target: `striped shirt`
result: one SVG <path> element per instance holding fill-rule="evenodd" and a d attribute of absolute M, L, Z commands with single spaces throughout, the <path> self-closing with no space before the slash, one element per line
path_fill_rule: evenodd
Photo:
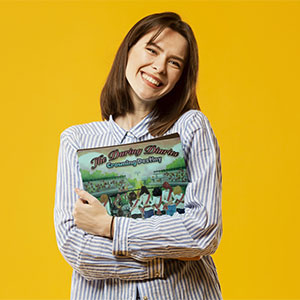
<path fill-rule="evenodd" d="M 146 219 L 136 219 L 121 217 L 115 218 L 114 240 L 90 234 L 76 227 L 72 214 L 75 202 L 78 197 L 74 191 L 76 187 L 83 188 L 76 151 L 81 148 L 88 148 L 136 142 L 153 138 L 148 131 L 150 116 L 145 117 L 142 121 L 128 131 L 121 128 L 111 118 L 107 121 L 89 123 L 70 127 L 61 134 L 61 142 L 59 151 L 54 219 L 58 247 L 65 259 L 73 268 L 71 300 L 136 300 L 138 290 L 141 299 L 150 300 L 209 300 L 222 299 L 221 290 L 214 262 L 210 255 L 216 251 L 222 235 L 221 200 L 221 187 L 222 183 L 219 146 L 207 119 L 200 111 L 190 110 L 180 117 L 174 125 L 166 134 L 179 132 L 187 165 L 188 182 L 185 198 L 185 214 L 156 216 Z M 186 260 L 198 256 L 202 258 L 198 260 Z M 185 262 L 178 258 L 186 258 Z"/>

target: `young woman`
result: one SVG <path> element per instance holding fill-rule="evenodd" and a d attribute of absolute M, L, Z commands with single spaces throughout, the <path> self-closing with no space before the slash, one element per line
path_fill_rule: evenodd
<path fill-rule="evenodd" d="M 101 108 L 104 121 L 74 126 L 67 129 L 62 133 L 58 164 L 58 169 L 55 210 L 55 224 L 58 246 L 64 257 L 74 270 L 72 280 L 71 299 L 86 300 L 95 299 L 124 300 L 122 299 L 185 300 L 200 299 L 211 300 L 222 299 L 219 281 L 214 263 L 210 255 L 215 252 L 219 244 L 222 232 L 221 211 L 221 173 L 219 149 L 216 139 L 207 119 L 199 110 L 196 94 L 196 86 L 198 67 L 198 54 L 196 41 L 191 28 L 174 13 L 162 13 L 147 16 L 134 25 L 124 39 L 117 53 L 111 70 L 101 95 Z M 97 199 L 84 191 L 78 166 L 76 151 L 81 148 L 89 148 L 135 142 L 177 132 L 181 137 L 187 168 L 189 183 L 186 189 L 184 214 L 162 215 L 144 219 L 137 219 L 121 217 L 111 217 Z"/>
<path fill-rule="evenodd" d="M 143 214 L 144 218 L 148 218 L 154 215 L 154 211 L 152 205 L 152 201 L 150 193 L 146 186 L 142 186 L 140 192 L 140 198 L 142 203 L 143 209 Z"/>
<path fill-rule="evenodd" d="M 155 187 L 153 190 L 152 194 L 153 198 L 152 197 L 153 201 L 154 211 L 155 215 L 162 215 L 163 213 L 163 209 L 164 205 L 162 199 L 162 191 L 160 187 Z"/>
<path fill-rule="evenodd" d="M 162 198 L 164 205 L 164 209 L 168 215 L 172 215 L 175 211 L 176 209 L 176 205 L 175 207 L 171 205 L 175 204 L 173 203 L 172 188 L 168 182 L 164 182 L 162 186 L 163 188 L 162 194 Z"/>
<path fill-rule="evenodd" d="M 129 202 L 128 195 L 127 193 L 123 193 L 121 197 L 122 197 L 122 215 L 125 217 L 130 217 L 130 204 Z"/>
<path fill-rule="evenodd" d="M 184 213 L 184 195 L 180 186 L 176 186 L 173 191 L 173 196 L 172 194 L 176 207 L 176 211 L 180 213 Z"/>
<path fill-rule="evenodd" d="M 131 192 L 129 195 L 130 207 L 130 211 L 131 217 L 135 219 L 138 218 L 142 218 L 143 215 L 142 208 L 143 207 L 142 202 L 140 198 L 135 192 Z"/>
<path fill-rule="evenodd" d="M 112 215 L 111 206 L 110 200 L 108 195 L 106 194 L 102 194 L 100 197 L 100 202 L 106 209 L 108 213 L 108 214 Z"/>

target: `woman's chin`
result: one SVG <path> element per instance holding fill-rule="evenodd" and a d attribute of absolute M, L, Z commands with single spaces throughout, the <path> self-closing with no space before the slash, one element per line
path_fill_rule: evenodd
<path fill-rule="evenodd" d="M 156 97 L 151 96 L 147 95 L 139 94 L 141 95 L 136 95 L 136 97 L 132 97 L 132 101 L 135 103 L 144 104 L 148 106 L 148 105 L 152 105 L 153 106 L 157 100 L 161 98 L 161 97 L 156 96 Z"/>

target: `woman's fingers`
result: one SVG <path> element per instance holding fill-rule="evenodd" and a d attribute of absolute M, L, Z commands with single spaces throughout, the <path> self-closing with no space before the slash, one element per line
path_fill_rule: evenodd
<path fill-rule="evenodd" d="M 94 203 L 95 201 L 99 201 L 96 198 L 87 192 L 78 188 L 75 188 L 75 191 L 77 194 L 81 199 L 81 200 L 85 200 L 86 201 L 90 204 Z"/>
<path fill-rule="evenodd" d="M 75 202 L 74 210 L 73 211 L 74 221 L 77 227 L 91 234 L 109 237 L 110 236 L 111 216 L 109 216 L 105 208 L 98 200 L 98 199 L 93 196 L 87 192 L 83 190 L 79 189 L 75 189 L 75 191 L 80 198 Z M 86 202 L 88 204 L 83 204 Z"/>

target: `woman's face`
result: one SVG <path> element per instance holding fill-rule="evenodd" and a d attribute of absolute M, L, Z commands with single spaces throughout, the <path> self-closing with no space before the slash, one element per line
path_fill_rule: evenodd
<path fill-rule="evenodd" d="M 160 34 L 151 44 L 147 45 L 148 42 L 156 31 L 153 30 L 144 35 L 130 50 L 128 54 L 128 60 L 126 68 L 126 78 L 129 84 L 131 98 L 133 102 L 137 101 L 151 103 L 170 92 L 179 79 L 182 73 L 187 53 L 187 41 L 182 35 L 169 28 L 165 28 Z"/>

